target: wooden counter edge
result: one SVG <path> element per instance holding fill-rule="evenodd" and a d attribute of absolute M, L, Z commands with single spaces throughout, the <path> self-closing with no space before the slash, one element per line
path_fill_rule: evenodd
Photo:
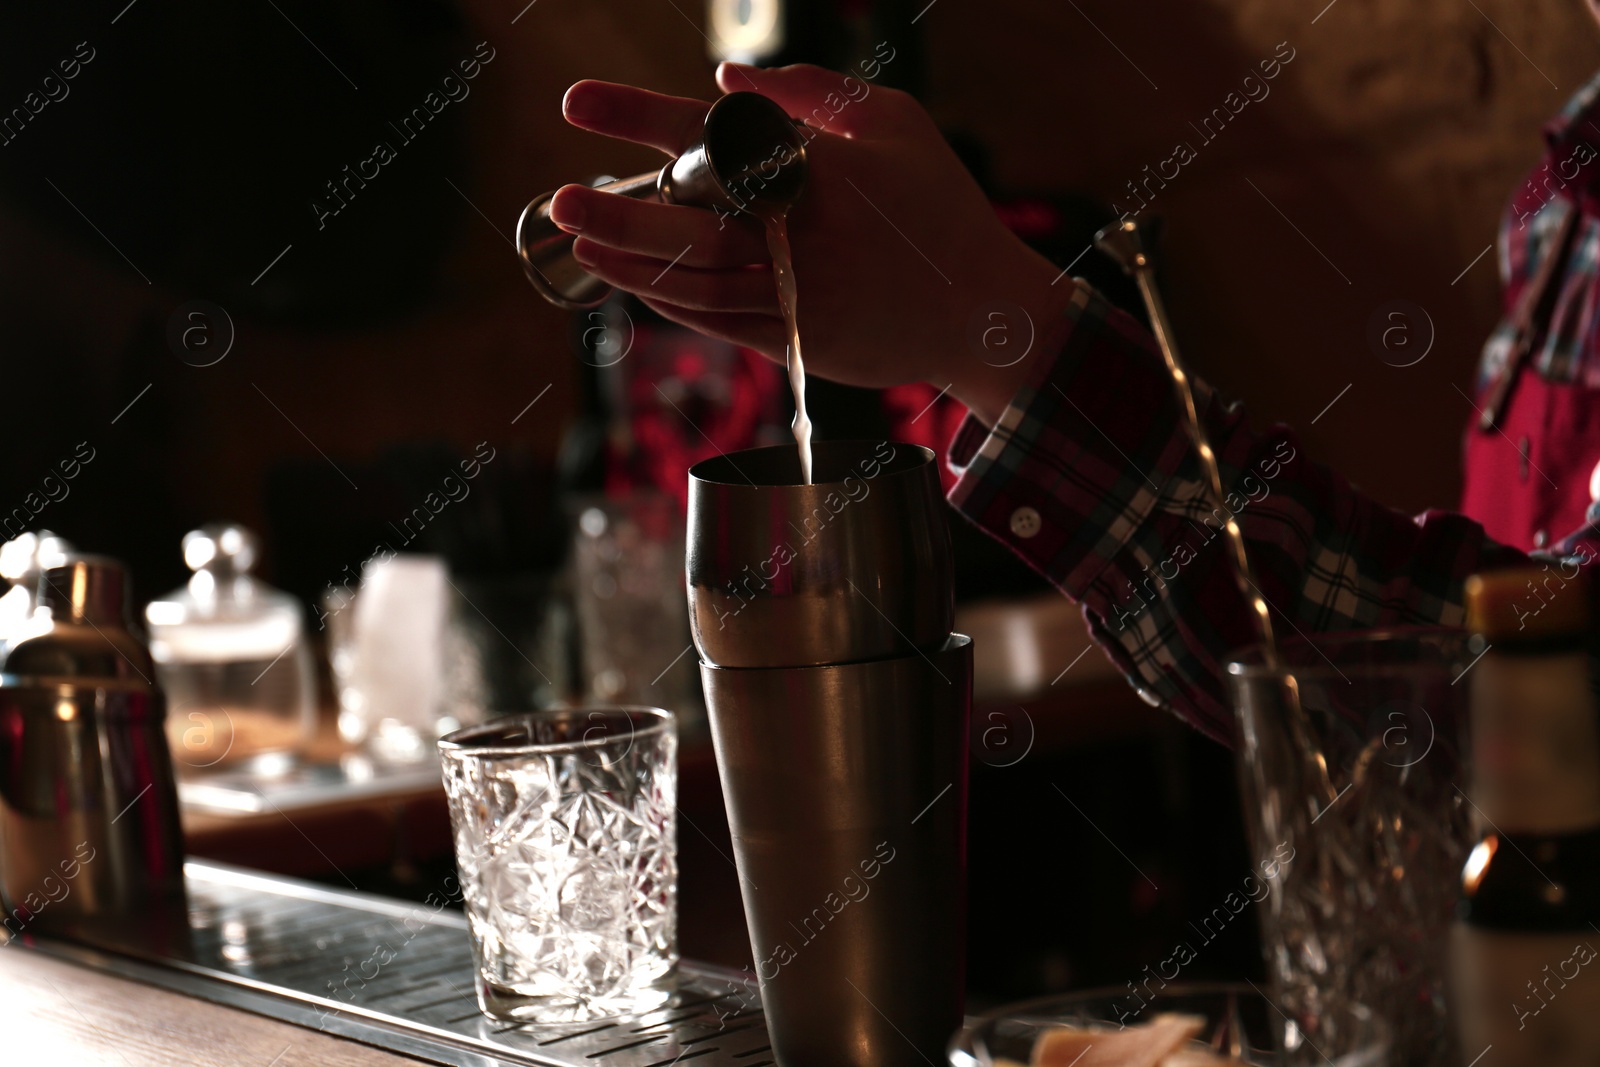
<path fill-rule="evenodd" d="M 102 1067 L 109 1064 L 142 1067 L 413 1067 L 422 1062 L 296 1025 L 149 986 L 39 954 L 23 946 L 0 947 L 0 1058 L 8 1063 L 49 1064 L 53 1067 Z"/>

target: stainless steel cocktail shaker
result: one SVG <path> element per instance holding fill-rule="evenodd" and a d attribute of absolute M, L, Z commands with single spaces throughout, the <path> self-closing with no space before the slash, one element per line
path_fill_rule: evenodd
<path fill-rule="evenodd" d="M 951 541 L 933 452 L 920 446 L 864 441 L 827 441 L 813 445 L 815 484 L 802 486 L 794 445 L 754 449 L 705 461 L 692 469 L 687 562 L 691 631 L 704 661 L 723 667 L 797 667 L 879 659 L 942 646 L 954 623 Z"/>
<path fill-rule="evenodd" d="M 768 98 L 752 92 L 734 92 L 721 97 L 707 112 L 701 138 L 659 171 L 608 182 L 596 188 L 624 196 L 706 208 L 732 214 L 794 203 L 803 189 L 807 171 L 804 132 L 779 106 Z M 516 246 L 527 278 L 543 297 L 559 307 L 574 310 L 596 307 L 610 295 L 612 287 L 586 272 L 571 255 L 574 237 L 557 227 L 548 214 L 554 190 L 537 196 L 523 211 L 517 223 Z"/>
<path fill-rule="evenodd" d="M 972 673 L 971 639 L 950 632 L 953 615 L 950 542 L 932 452 L 914 445 L 830 441 L 817 447 L 814 485 L 801 485 L 793 447 L 738 452 L 691 468 L 688 566 L 691 612 L 752 947 L 775 1059 L 781 1067 L 913 1067 L 936 1061 L 963 1017 L 967 766 Z"/>
<path fill-rule="evenodd" d="M 966 773 L 972 646 L 964 635 L 949 635 L 942 649 L 869 662 L 805 668 L 745 669 L 702 666 L 744 903 L 773 1048 L 781 1067 L 915 1065 L 933 1059 L 961 1022 L 964 986 Z"/>
<path fill-rule="evenodd" d="M 9 936 L 45 929 L 113 941 L 164 930 L 174 936 L 183 927 L 183 844 L 173 772 L 165 730 L 165 705 L 147 648 L 130 630 L 126 572 L 115 560 L 81 555 L 40 573 L 34 622 L 7 650 L 0 668 L 0 903 Z"/>

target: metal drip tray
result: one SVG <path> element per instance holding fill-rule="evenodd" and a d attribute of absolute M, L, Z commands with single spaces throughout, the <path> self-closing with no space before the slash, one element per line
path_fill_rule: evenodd
<path fill-rule="evenodd" d="M 187 863 L 190 943 L 179 950 L 127 952 L 43 937 L 24 938 L 29 948 L 148 984 L 323 1031 L 429 1062 L 460 1067 L 539 1065 L 553 1067 L 659 1067 L 695 1059 L 698 1067 L 766 1067 L 773 1063 L 759 999 L 738 973 L 690 963 L 680 965 L 679 987 L 666 1006 L 645 1014 L 561 1025 L 515 1026 L 492 1021 L 479 1013 L 473 986 L 474 967 L 464 918 L 448 910 L 333 889 L 205 862 Z"/>

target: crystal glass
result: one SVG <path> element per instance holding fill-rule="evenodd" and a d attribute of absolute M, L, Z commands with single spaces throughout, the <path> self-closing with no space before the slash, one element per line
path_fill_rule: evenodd
<path fill-rule="evenodd" d="M 1035 1042 L 1043 1031 L 1061 1025 L 1114 1031 L 1149 1021 L 1162 1012 L 1198 1016 L 1206 1021 L 1197 1038 L 1220 1053 L 1259 1067 L 1383 1067 L 1404 1062 L 1390 1057 L 1388 1028 L 1371 1010 L 1348 1005 L 1337 1017 L 1327 1016 L 1318 1030 L 1304 1031 L 1259 989 L 1247 984 L 1217 983 L 1160 984 L 1153 991 L 1143 984 L 1122 990 L 1103 990 L 1032 1000 L 1006 1006 L 978 1019 L 953 1037 L 947 1054 L 951 1067 L 1010 1067 L 1030 1063 Z"/>
<path fill-rule="evenodd" d="M 647 1010 L 665 1002 L 677 960 L 676 731 L 672 713 L 644 706 L 565 709 L 510 717 L 451 733 L 439 741 L 459 869 L 477 968 L 476 984 L 481 1010 L 495 1019 L 519 1022 L 569 1021 Z"/>
<path fill-rule="evenodd" d="M 1461 867 L 1472 844 L 1471 810 L 1465 794 L 1464 742 L 1468 684 L 1456 684 L 1470 667 L 1465 635 L 1455 631 L 1419 630 L 1319 636 L 1284 644 L 1278 667 L 1268 667 L 1260 650 L 1249 651 L 1228 667 L 1240 729 L 1239 770 L 1253 852 L 1281 867 L 1259 909 L 1269 975 L 1286 1013 L 1308 1028 L 1357 1004 L 1369 1005 L 1391 1025 L 1397 1061 L 1412 1067 L 1457 1067 L 1461 1061 L 1447 1007 L 1447 954 Z"/>

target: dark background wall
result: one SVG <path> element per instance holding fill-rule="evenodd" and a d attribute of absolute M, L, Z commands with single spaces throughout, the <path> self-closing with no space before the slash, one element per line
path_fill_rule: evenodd
<path fill-rule="evenodd" d="M 1600 55 L 1589 14 L 1576 0 L 1476 3 L 1358 0 L 1277 2 L 960 4 L 943 1 L 928 14 L 932 106 L 943 119 L 983 131 L 994 149 L 996 174 L 1005 183 L 1073 183 L 1110 197 L 1186 139 L 1199 153 L 1151 208 L 1167 217 L 1170 303 L 1186 352 L 1202 374 L 1248 403 L 1257 420 L 1288 420 L 1304 433 L 1311 448 L 1381 498 L 1409 510 L 1456 500 L 1459 435 L 1471 409 L 1453 385 L 1467 391 L 1479 346 L 1498 313 L 1494 254 L 1459 275 L 1489 245 L 1510 192 L 1543 153 L 1537 127 L 1591 74 Z M 1375 309 L 1397 298 L 1425 308 L 1438 332 L 1431 354 L 1413 368 L 1388 367 L 1368 347 L 1365 328 Z M 1190 130 L 1285 40 L 1297 53 L 1262 103 L 1251 103 L 1211 145 Z M 1352 388 L 1315 426 L 1310 423 L 1347 383 Z"/>
<path fill-rule="evenodd" d="M 549 464 L 577 401 L 566 317 L 535 298 L 514 267 L 508 233 L 527 198 L 562 181 L 654 166 L 650 152 L 597 142 L 560 122 L 561 92 L 577 77 L 618 78 L 685 95 L 713 92 L 698 4 L 469 0 L 441 46 L 391 45 L 307 7 L 282 7 L 325 53 L 270 10 L 246 42 L 273 90 L 245 117 L 162 103 L 206 98 L 206 72 L 238 58 L 193 22 L 175 42 L 171 12 L 117 3 L 69 16 L 21 16 L 23 31 L 0 38 L 6 96 L 18 98 L 83 38 L 98 51 L 71 87 L 0 154 L 9 195 L 0 213 L 0 342 L 8 380 L 7 507 L 84 438 L 103 455 L 39 521 L 71 529 L 84 544 L 167 560 L 141 587 L 150 593 L 175 576 L 179 527 L 225 515 L 265 528 L 267 470 L 291 456 L 337 481 L 397 441 L 437 441 L 465 452 L 487 439 L 534 467 Z M 1168 219 L 1169 299 L 1190 360 L 1264 419 L 1298 424 L 1314 450 L 1384 499 L 1409 509 L 1453 503 L 1470 368 L 1497 309 L 1493 254 L 1480 259 L 1513 184 L 1540 156 L 1536 129 L 1594 66 L 1596 34 L 1578 0 L 1439 2 L 1340 0 L 1325 11 L 1318 2 L 1149 3 L 940 0 L 925 12 L 927 101 L 938 118 L 988 147 L 996 182 L 1011 190 L 1076 188 L 1109 199 L 1186 139 L 1199 151 L 1151 208 Z M 320 232 L 311 225 L 320 182 L 363 155 L 367 126 L 311 139 L 323 153 L 298 170 L 267 165 L 295 153 L 300 130 L 358 98 L 395 115 L 483 39 L 496 51 L 463 102 L 391 165 L 405 196 L 362 195 Z M 161 340 L 176 308 L 199 295 L 228 306 L 238 332 L 230 355 L 211 368 L 185 366 Z M 1394 298 L 1423 307 L 1438 334 L 1429 357 L 1413 368 L 1388 367 L 1367 344 L 1368 319 Z M 280 314 L 247 279 L 292 242 L 264 283 L 327 260 L 321 320 Z M 1190 130 L 1283 41 L 1296 53 L 1270 88 L 1209 145 Z M 152 224 L 137 197 L 139 159 L 182 157 L 188 209 Z M 359 314 L 404 242 L 363 258 L 359 238 L 412 231 L 424 262 L 385 309 Z M 195 268 L 223 252 L 236 281 L 220 298 Z M 159 61 L 168 95 L 135 92 Z M 145 139 L 107 137 L 107 115 Z M 141 501 L 162 529 L 139 534 Z M 340 287 L 348 283 L 354 313 L 339 315 Z M 174 229 L 205 248 L 168 247 Z M 153 388 L 113 425 L 110 420 L 148 384 Z M 364 72 L 356 90 L 336 67 Z M 411 64 L 385 74 L 384 55 Z"/>

